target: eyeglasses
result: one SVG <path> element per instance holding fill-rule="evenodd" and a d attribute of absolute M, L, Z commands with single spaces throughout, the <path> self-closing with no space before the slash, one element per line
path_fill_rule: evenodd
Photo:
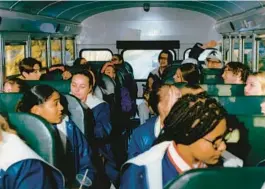
<path fill-rule="evenodd" d="M 119 59 L 116 58 L 112 58 L 111 61 L 115 61 Z"/>
<path fill-rule="evenodd" d="M 217 138 L 212 141 L 206 138 L 202 138 L 208 142 L 210 142 L 215 150 L 218 150 L 222 143 L 224 142 L 226 144 L 228 140 L 229 140 L 231 136 L 231 132 L 228 132 L 222 136 L 217 137 Z"/>

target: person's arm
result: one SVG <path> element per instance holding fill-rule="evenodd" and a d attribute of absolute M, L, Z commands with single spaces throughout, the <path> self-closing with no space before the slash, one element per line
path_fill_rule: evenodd
<path fill-rule="evenodd" d="M 204 44 L 198 43 L 195 44 L 191 50 L 189 54 L 189 58 L 193 58 L 197 60 L 198 60 L 199 57 L 201 53 L 203 53 L 204 50 L 208 48 L 214 48 L 217 44 L 218 43 L 214 40 L 212 40 Z"/>
<path fill-rule="evenodd" d="M 52 170 L 53 168 L 50 167 L 44 163 L 38 160 L 34 160 L 30 159 L 28 160 L 24 160 L 17 163 L 8 168 L 4 177 L 4 188 L 21 189 L 63 189 L 64 187 L 64 182 L 63 177 L 59 178 L 57 178 L 53 177 Z"/>

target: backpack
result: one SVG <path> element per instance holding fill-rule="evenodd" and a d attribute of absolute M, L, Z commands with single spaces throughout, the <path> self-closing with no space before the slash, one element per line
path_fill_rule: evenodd
<path fill-rule="evenodd" d="M 122 112 L 129 112 L 131 111 L 133 106 L 133 102 L 130 96 L 129 90 L 127 88 L 123 87 L 121 89 L 121 106 Z"/>

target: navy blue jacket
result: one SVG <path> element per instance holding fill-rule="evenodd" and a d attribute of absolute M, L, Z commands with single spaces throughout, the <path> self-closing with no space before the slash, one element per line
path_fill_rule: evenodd
<path fill-rule="evenodd" d="M 41 161 L 36 159 L 26 159 L 28 160 L 23 160 L 16 163 L 9 167 L 6 171 L 0 170 L 0 188 L 3 189 L 64 189 L 64 180 L 61 174 L 57 171 L 51 167 L 50 167 Z"/>
<path fill-rule="evenodd" d="M 131 138 L 129 142 L 128 149 L 128 159 L 130 159 L 150 149 L 152 146 L 154 142 L 157 137 L 155 133 L 155 125 L 158 118 L 159 117 L 155 116 L 146 121 L 146 123 L 136 128 L 133 132 Z"/>

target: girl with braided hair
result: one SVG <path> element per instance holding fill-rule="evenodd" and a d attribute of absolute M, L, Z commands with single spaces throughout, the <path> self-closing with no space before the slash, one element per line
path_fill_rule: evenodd
<path fill-rule="evenodd" d="M 146 152 L 128 161 L 123 168 L 128 167 L 128 168 L 124 173 L 121 180 L 121 189 L 126 188 L 126 189 L 139 188 L 145 189 L 149 188 L 156 189 L 162 189 L 169 182 L 177 176 L 191 169 L 200 168 L 205 168 L 207 163 L 211 165 L 217 163 L 222 153 L 226 149 L 225 138 L 226 140 L 227 127 L 226 120 L 227 114 L 223 107 L 213 99 L 206 96 L 204 92 L 197 95 L 189 94 L 179 99 L 174 105 L 164 121 L 164 126 L 154 146 Z"/>

